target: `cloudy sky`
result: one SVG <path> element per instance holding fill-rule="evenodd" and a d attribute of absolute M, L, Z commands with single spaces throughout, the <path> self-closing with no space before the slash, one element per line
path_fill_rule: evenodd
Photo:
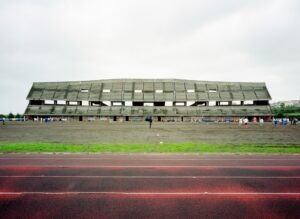
<path fill-rule="evenodd" d="M 0 0 L 0 71 L 1 75 L 0 86 L 0 113 L 23 113 L 27 104 L 26 97 L 33 82 L 48 81 L 89 80 L 115 78 L 176 78 L 202 80 L 231 81 L 261 81 L 266 82 L 274 101 L 283 100 L 300 99 L 300 1 L 296 0 L 149 0 L 88 0 Z"/>

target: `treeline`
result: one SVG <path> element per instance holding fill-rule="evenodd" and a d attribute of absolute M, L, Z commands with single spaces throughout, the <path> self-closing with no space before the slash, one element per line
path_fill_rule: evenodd
<path fill-rule="evenodd" d="M 18 118 L 23 118 L 23 115 L 18 113 L 14 115 L 13 113 L 9 113 L 8 115 L 2 114 L 0 114 L 0 118 L 5 118 L 9 119 Z"/>
<path fill-rule="evenodd" d="M 272 109 L 274 116 L 274 117 L 278 118 L 289 117 L 295 117 L 299 118 L 300 116 L 300 105 L 291 105 L 285 106 L 285 104 L 283 103 L 279 106 L 273 106 Z"/>

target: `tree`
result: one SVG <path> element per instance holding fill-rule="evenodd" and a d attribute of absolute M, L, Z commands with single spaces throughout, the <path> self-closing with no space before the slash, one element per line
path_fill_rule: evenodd
<path fill-rule="evenodd" d="M 283 103 L 281 103 L 280 106 L 278 106 L 272 107 L 272 111 L 275 117 L 277 118 L 281 118 L 285 116 L 289 116 L 289 114 L 300 113 L 300 106 L 298 105 L 291 105 L 285 106 L 285 104 Z"/>
<path fill-rule="evenodd" d="M 10 112 L 8 116 L 8 119 L 10 119 L 14 118 L 14 114 Z"/>
<path fill-rule="evenodd" d="M 18 112 L 16 115 L 16 118 L 21 118 L 22 116 L 22 114 L 21 116 Z"/>

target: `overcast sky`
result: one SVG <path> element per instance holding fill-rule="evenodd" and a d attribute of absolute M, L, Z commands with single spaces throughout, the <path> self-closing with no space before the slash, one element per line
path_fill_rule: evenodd
<path fill-rule="evenodd" d="M 300 99 L 300 1 L 296 0 L 180 0 L 108 0 L 50 0 L 0 0 L 0 71 L 1 75 L 0 86 L 0 113 L 23 113 L 27 105 L 26 97 L 33 82 L 48 81 L 93 80 L 115 78 L 173 78 L 201 80 L 255 82 L 265 81 L 274 101 L 283 100 Z"/>

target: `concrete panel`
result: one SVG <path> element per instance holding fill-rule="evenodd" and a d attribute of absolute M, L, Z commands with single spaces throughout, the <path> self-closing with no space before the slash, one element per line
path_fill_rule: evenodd
<path fill-rule="evenodd" d="M 174 91 L 174 83 L 172 82 L 165 82 L 164 85 L 164 91 Z"/>
<path fill-rule="evenodd" d="M 154 84 L 151 82 L 145 82 L 144 85 L 144 91 L 154 91 Z"/>
<path fill-rule="evenodd" d="M 220 92 L 220 96 L 221 100 L 228 101 L 232 100 L 232 97 L 230 92 L 226 92 L 222 91 L 224 92 Z"/>
<path fill-rule="evenodd" d="M 130 100 L 131 102 L 132 98 L 132 93 L 123 93 L 123 99 L 126 100 Z"/>
<path fill-rule="evenodd" d="M 233 91 L 235 92 L 231 92 L 233 100 L 244 100 L 245 99 L 243 93 L 244 92 L 238 91 Z"/>
<path fill-rule="evenodd" d="M 176 93 L 178 91 L 185 91 L 185 89 L 186 91 L 185 86 L 183 82 L 179 82 L 175 83 L 175 89 Z"/>
<path fill-rule="evenodd" d="M 144 101 L 154 101 L 154 93 L 144 93 Z"/>
<path fill-rule="evenodd" d="M 35 100 L 40 100 L 42 95 L 42 90 L 32 90 L 29 95 L 28 98 L 28 99 Z"/>
<path fill-rule="evenodd" d="M 202 83 L 197 83 L 196 86 L 196 91 L 202 92 L 206 92 L 207 91 L 206 84 Z"/>
<path fill-rule="evenodd" d="M 197 92 L 197 96 L 198 100 L 205 100 L 203 101 L 209 100 L 208 95 L 206 92 Z"/>
<path fill-rule="evenodd" d="M 187 100 L 186 95 L 186 93 L 184 92 L 177 92 L 175 93 L 176 99 L 176 101 L 186 101 Z"/>
<path fill-rule="evenodd" d="M 257 99 L 255 94 L 254 91 L 243 91 L 243 93 L 246 101 L 247 100 L 256 100 Z"/>
<path fill-rule="evenodd" d="M 53 90 L 44 90 L 42 94 L 41 99 L 46 100 L 53 100 L 55 91 Z"/>

